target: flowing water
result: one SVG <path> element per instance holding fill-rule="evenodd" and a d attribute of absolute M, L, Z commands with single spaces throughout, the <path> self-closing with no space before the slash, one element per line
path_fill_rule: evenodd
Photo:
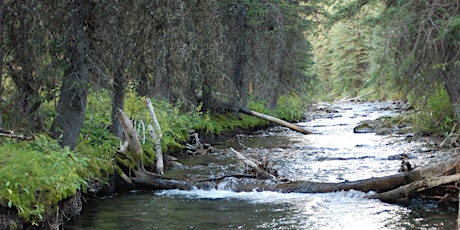
<path fill-rule="evenodd" d="M 214 189 L 185 191 L 175 190 L 149 192 L 139 191 L 92 200 L 85 204 L 80 217 L 64 226 L 65 229 L 236 229 L 455 229 L 457 213 L 456 207 L 446 206 L 438 206 L 435 202 L 417 201 L 408 206 L 388 204 L 375 200 L 365 198 L 366 194 L 358 191 L 343 191 L 331 193 L 315 194 L 264 192 L 231 192 L 232 184 L 239 183 L 237 179 L 227 178 Z M 276 127 L 247 136 L 240 136 L 218 147 L 223 149 L 233 147 L 249 158 L 273 163 L 280 176 L 294 180 L 303 180 L 327 182 L 342 182 L 394 174 L 398 171 L 400 162 L 388 160 L 388 156 L 404 153 L 411 157 L 411 163 L 421 166 L 434 161 L 444 160 L 446 156 L 441 156 L 435 151 L 430 151 L 429 143 L 409 134 L 386 136 L 373 134 L 355 134 L 352 129 L 362 120 L 374 119 L 383 116 L 392 116 L 398 112 L 397 104 L 385 102 L 371 103 L 342 103 L 325 106 L 329 108 L 334 108 L 335 112 L 313 117 L 311 121 L 297 124 L 318 134 L 302 135 L 284 128 Z M 186 166 L 167 172 L 171 175 L 187 175 L 192 178 L 215 177 L 244 171 L 244 167 L 235 160 L 230 153 L 224 154 L 220 153 L 179 159 Z"/>

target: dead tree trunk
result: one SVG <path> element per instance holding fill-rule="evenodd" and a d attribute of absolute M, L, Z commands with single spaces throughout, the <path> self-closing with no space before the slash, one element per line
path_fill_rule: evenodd
<path fill-rule="evenodd" d="M 374 191 L 378 193 L 384 193 L 405 185 L 428 178 L 444 175 L 448 175 L 456 172 L 451 170 L 456 168 L 459 164 L 458 160 L 456 159 L 446 162 L 442 162 L 435 165 L 425 167 L 421 167 L 411 171 L 405 172 L 383 177 L 372 178 L 354 181 L 338 183 L 309 182 L 307 181 L 295 181 L 277 185 L 273 188 L 269 188 L 269 190 L 274 189 L 281 192 L 290 192 L 313 193 L 322 193 L 353 189 L 365 192 Z"/>
<path fill-rule="evenodd" d="M 250 110 L 246 108 L 240 108 L 239 111 L 245 114 L 253 116 L 270 121 L 289 128 L 295 131 L 305 134 L 313 134 L 313 132 L 306 130 L 296 125 L 283 120 L 275 117 L 264 114 L 254 111 Z"/>
<path fill-rule="evenodd" d="M 163 174 L 164 172 L 164 168 L 163 155 L 161 147 L 161 143 L 162 133 L 161 128 L 155 114 L 153 106 L 151 103 L 150 98 L 147 98 L 147 104 L 154 124 L 154 128 L 150 125 L 148 126 L 149 132 L 154 142 L 155 156 L 156 168 L 155 172 L 159 174 Z"/>
<path fill-rule="evenodd" d="M 133 125 L 129 119 L 122 110 L 118 108 L 116 114 L 117 117 L 121 124 L 122 125 L 127 144 L 126 148 L 120 151 L 134 159 L 135 166 L 136 168 L 136 172 L 140 173 L 144 173 L 145 171 L 143 164 L 143 159 L 142 147 L 136 131 L 135 130 Z"/>
<path fill-rule="evenodd" d="M 449 184 L 456 181 L 460 181 L 460 173 L 447 176 L 436 176 L 425 178 L 397 188 L 390 191 L 385 192 L 374 195 L 368 198 L 376 198 L 388 203 L 396 203 L 405 204 L 409 203 L 410 199 L 411 199 L 417 196 L 417 194 L 425 190 L 440 186 L 440 185 Z"/>

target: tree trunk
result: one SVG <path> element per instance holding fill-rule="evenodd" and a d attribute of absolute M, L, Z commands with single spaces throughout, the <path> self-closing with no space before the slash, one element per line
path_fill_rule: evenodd
<path fill-rule="evenodd" d="M 85 32 L 86 24 L 86 20 L 90 15 L 92 8 L 90 0 L 76 0 L 71 2 L 70 28 L 67 42 L 66 43 L 66 58 L 70 61 L 69 68 L 65 71 L 61 88 L 59 101 L 57 107 L 57 115 L 53 121 L 51 128 L 52 136 L 60 141 L 60 146 L 68 146 L 74 150 L 77 144 L 81 126 L 85 115 L 86 109 L 88 89 L 88 75 L 89 69 L 87 57 L 89 44 Z"/>
<path fill-rule="evenodd" d="M 150 98 L 147 98 L 147 103 L 150 113 L 152 119 L 154 124 L 154 127 L 150 125 L 148 126 L 149 132 L 154 142 L 155 155 L 155 159 L 156 167 L 155 172 L 159 174 L 163 174 L 164 172 L 164 168 L 163 155 L 161 147 L 162 132 L 158 121 L 152 104 Z"/>
<path fill-rule="evenodd" d="M 135 129 L 132 123 L 131 122 L 122 110 L 118 108 L 116 114 L 117 117 L 121 124 L 123 128 L 124 135 L 126 139 L 127 143 L 128 142 L 126 151 L 122 151 L 123 153 L 129 155 L 134 160 L 133 164 L 134 162 L 136 169 L 136 171 L 142 173 L 145 171 L 143 164 L 143 159 L 142 147 L 139 138 Z"/>
<path fill-rule="evenodd" d="M 422 179 L 386 192 L 385 192 L 368 197 L 371 198 L 376 198 L 388 203 L 409 204 L 410 199 L 416 197 L 419 192 L 439 186 L 444 184 L 448 184 L 460 180 L 460 174 L 456 174 L 447 176 L 436 176 Z"/>
<path fill-rule="evenodd" d="M 113 88 L 112 106 L 111 119 L 112 123 L 110 127 L 110 131 L 120 139 L 124 138 L 123 137 L 123 129 L 116 115 L 118 109 L 124 110 L 125 90 L 127 82 L 126 78 L 124 74 L 124 70 L 123 65 L 118 67 L 114 77 Z"/>
<path fill-rule="evenodd" d="M 457 127 L 460 127 L 460 75 L 458 71 L 458 67 L 456 67 L 457 64 L 453 63 L 455 64 L 450 65 L 447 72 L 444 75 L 444 84 L 446 89 L 449 96 L 450 103 L 452 108 L 452 112 L 455 120 L 457 124 Z"/>
<path fill-rule="evenodd" d="M 248 49 L 247 32 L 248 28 L 247 15 L 247 7 L 243 5 L 238 5 L 237 8 L 238 10 L 236 14 L 236 27 L 238 36 L 238 40 L 236 46 L 236 54 L 235 58 L 238 58 L 235 62 L 233 77 L 233 81 L 235 85 L 236 89 L 238 93 L 238 97 L 233 99 L 232 108 L 236 116 L 238 112 L 238 108 L 242 107 L 246 107 L 248 101 L 249 95 L 249 77 L 245 71 L 247 63 Z"/>

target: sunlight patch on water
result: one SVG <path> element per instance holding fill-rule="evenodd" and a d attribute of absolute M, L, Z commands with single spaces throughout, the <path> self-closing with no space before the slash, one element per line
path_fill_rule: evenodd
<path fill-rule="evenodd" d="M 222 199 L 236 199 L 245 201 L 256 204 L 259 203 L 288 203 L 300 201 L 311 200 L 311 199 L 307 194 L 297 193 L 281 193 L 268 191 L 258 192 L 255 191 L 251 192 L 235 192 L 227 190 L 221 189 L 223 190 L 212 189 L 214 190 L 207 190 L 195 189 L 190 191 L 180 190 L 167 190 L 154 193 L 161 196 L 179 196 L 186 197 L 192 199 L 211 199 L 215 200 Z"/>

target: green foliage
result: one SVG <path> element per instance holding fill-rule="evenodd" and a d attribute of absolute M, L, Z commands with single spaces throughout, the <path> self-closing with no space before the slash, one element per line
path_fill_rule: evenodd
<path fill-rule="evenodd" d="M 385 95 L 381 87 L 385 84 L 385 71 L 382 66 L 383 40 L 379 35 L 383 35 L 382 30 L 377 23 L 382 11 L 382 5 L 377 2 L 340 1 L 333 4 L 332 9 L 327 9 L 331 14 L 335 14 L 326 26 L 327 30 L 320 30 L 319 34 L 311 38 L 312 43 L 315 48 L 316 62 L 314 68 L 320 79 L 324 80 L 318 86 L 320 93 L 319 97 L 328 100 L 347 97 L 354 97 L 374 92 L 378 93 L 374 96 L 378 98 Z"/>
<path fill-rule="evenodd" d="M 67 148 L 61 148 L 57 142 L 45 135 L 38 135 L 34 141 L 26 142 L 19 142 L 11 140 L 2 141 L 0 148 L 0 179 L 0 204 L 6 207 L 15 208 L 24 219 L 33 223 L 38 223 L 43 219 L 45 211 L 57 207 L 58 202 L 75 194 L 77 190 L 85 190 L 89 179 L 99 178 L 103 182 L 114 170 L 114 164 L 113 157 L 119 142 L 106 128 L 105 124 L 109 123 L 110 105 L 107 101 L 107 95 L 91 94 L 88 101 L 88 112 L 81 131 L 80 142 L 75 151 L 71 151 Z M 49 111 L 45 105 L 44 112 Z"/>
<path fill-rule="evenodd" d="M 305 98 L 301 98 L 299 95 L 293 94 L 290 96 L 281 96 L 278 100 L 278 105 L 275 111 L 276 116 L 285 120 L 293 122 L 297 122 L 304 118 L 304 116 L 306 109 L 307 105 L 310 101 Z"/>
<path fill-rule="evenodd" d="M 415 131 L 423 134 L 430 135 L 440 136 L 447 132 L 451 130 L 455 123 L 452 115 L 452 111 L 448 95 L 445 89 L 441 86 L 437 86 L 432 95 L 428 95 L 426 99 L 416 98 L 412 99 L 418 107 L 423 108 L 420 112 L 412 115 L 412 122 L 414 125 L 414 129 Z"/>
<path fill-rule="evenodd" d="M 278 98 L 277 105 L 278 105 L 274 111 L 267 108 L 264 101 L 260 101 L 250 100 L 248 104 L 248 108 L 258 112 L 277 117 L 278 118 L 293 122 L 301 120 L 304 116 L 307 106 L 313 101 L 311 100 L 291 92 L 291 95 L 283 95 Z M 268 122 L 257 118 L 250 117 L 243 119 L 245 121 L 239 126 L 246 126 L 243 124 L 248 124 L 248 127 L 255 126 L 259 126 L 268 124 Z"/>
<path fill-rule="evenodd" d="M 298 2 L 279 0 L 270 0 L 266 1 L 252 0 L 237 1 L 247 7 L 248 22 L 250 26 L 257 26 L 265 22 L 264 18 L 269 17 L 276 17 L 278 7 L 282 10 L 284 17 L 288 20 L 293 23 L 287 27 L 290 29 L 297 29 L 301 28 L 306 29 L 309 25 L 309 21 L 301 15 L 312 13 L 315 9 L 311 5 L 307 5 L 303 0 L 301 4 Z M 235 1 L 229 0 L 223 0 L 218 2 L 222 6 L 236 3 Z"/>
<path fill-rule="evenodd" d="M 198 120 L 197 115 L 193 113 L 183 114 L 180 110 L 180 105 L 176 105 L 174 106 L 165 101 L 159 101 L 151 99 L 152 104 L 154 108 L 155 114 L 161 128 L 163 137 L 161 141 L 162 143 L 162 151 L 171 150 L 177 148 L 181 148 L 183 143 L 187 140 L 190 128 L 192 130 L 192 124 L 189 120 Z M 147 125 L 153 125 L 153 121 L 150 115 L 146 102 L 146 98 L 137 96 L 132 90 L 127 96 L 125 104 L 125 113 L 129 116 L 133 118 L 138 125 L 142 121 L 146 127 L 145 131 L 146 139 L 143 149 L 147 150 L 154 149 L 153 142 L 148 135 Z M 143 140 L 144 133 L 143 129 L 139 131 L 140 136 Z"/>
<path fill-rule="evenodd" d="M 21 216 L 27 221 L 38 222 L 43 219 L 45 209 L 54 207 L 55 209 L 59 201 L 75 194 L 77 190 L 86 190 L 86 181 L 94 176 L 88 169 L 89 163 L 89 159 L 81 153 L 71 151 L 67 148 L 61 148 L 56 141 L 44 135 L 40 135 L 34 141 L 28 142 L 4 141 L 0 147 L 0 159 L 2 159 L 0 171 L 0 199 L 3 205 L 12 208 L 16 208 Z"/>
<path fill-rule="evenodd" d="M 108 128 L 111 121 L 111 102 L 108 95 L 108 92 L 102 90 L 88 95 L 87 110 L 86 116 L 81 128 L 78 147 L 77 145 L 76 151 L 83 153 L 88 157 L 89 161 L 90 171 L 96 172 L 96 177 L 103 178 L 114 172 L 113 159 L 116 151 L 119 146 L 119 139 L 111 133 Z"/>

